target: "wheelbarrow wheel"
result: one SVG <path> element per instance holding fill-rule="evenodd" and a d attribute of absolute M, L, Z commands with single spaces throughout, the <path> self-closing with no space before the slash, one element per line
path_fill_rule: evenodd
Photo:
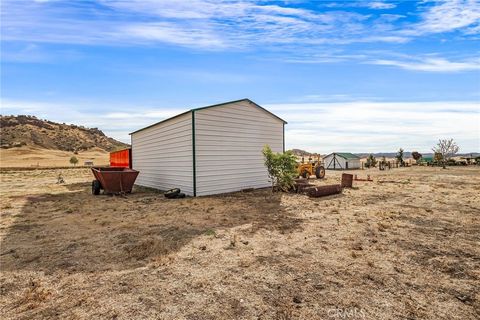
<path fill-rule="evenodd" d="M 164 195 L 165 197 L 170 199 L 175 198 L 176 198 L 178 194 L 179 194 L 181 190 L 178 188 L 173 188 L 175 189 L 171 189 L 165 192 Z"/>
<path fill-rule="evenodd" d="M 93 180 L 92 183 L 92 194 L 94 195 L 98 195 L 100 194 L 101 186 L 100 181 L 96 180 Z"/>

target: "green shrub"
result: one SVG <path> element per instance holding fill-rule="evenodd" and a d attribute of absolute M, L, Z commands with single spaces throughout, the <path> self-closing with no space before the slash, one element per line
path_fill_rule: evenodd
<path fill-rule="evenodd" d="M 79 161 L 77 157 L 73 156 L 71 157 L 69 162 L 73 165 L 76 166 L 76 165 Z"/>
<path fill-rule="evenodd" d="M 365 167 L 369 168 L 374 167 L 376 167 L 377 161 L 375 157 L 374 158 L 373 154 L 370 154 L 367 158 L 365 165 Z"/>
<path fill-rule="evenodd" d="M 398 162 L 400 166 L 404 166 L 405 164 L 403 159 L 404 151 L 402 148 L 400 148 L 396 156 L 397 162 Z"/>
<path fill-rule="evenodd" d="M 298 174 L 297 174 L 295 157 L 292 152 L 288 151 L 284 153 L 274 153 L 267 144 L 262 151 L 264 157 L 265 165 L 267 169 L 270 180 L 272 183 L 272 192 L 276 188 L 280 190 L 287 191 L 291 190 L 294 185 L 294 180 Z"/>

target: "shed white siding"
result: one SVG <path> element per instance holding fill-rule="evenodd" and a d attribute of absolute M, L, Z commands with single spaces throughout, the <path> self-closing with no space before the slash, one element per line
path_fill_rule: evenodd
<path fill-rule="evenodd" d="M 283 152 L 283 121 L 275 117 L 248 101 L 240 101 L 220 106 L 202 109 L 194 111 L 195 127 L 196 171 L 196 194 L 200 196 L 237 191 L 248 188 L 258 188 L 270 186 L 262 154 L 262 150 L 265 145 L 269 145 L 274 152 Z"/>
<path fill-rule="evenodd" d="M 325 169 L 339 169 L 339 168 L 341 164 L 340 164 L 335 161 L 334 160 L 334 155 L 332 154 L 324 158 L 323 157 L 324 166 L 325 164 Z"/>
<path fill-rule="evenodd" d="M 360 168 L 360 159 L 346 159 L 337 154 L 336 155 L 332 154 L 324 158 L 323 161 L 326 169 L 334 169 L 339 170 L 352 169 L 356 169 Z M 334 161 L 334 157 L 335 155 L 335 159 Z"/>
<path fill-rule="evenodd" d="M 349 159 L 348 162 L 348 169 L 359 169 L 361 167 L 360 160 L 361 159 Z"/>
<path fill-rule="evenodd" d="M 193 195 L 192 124 L 192 114 L 190 112 L 185 114 L 131 134 L 132 144 L 132 162 L 133 168 L 140 171 L 136 184 L 161 190 L 167 190 L 173 188 L 180 188 L 182 192 L 188 195 Z"/>

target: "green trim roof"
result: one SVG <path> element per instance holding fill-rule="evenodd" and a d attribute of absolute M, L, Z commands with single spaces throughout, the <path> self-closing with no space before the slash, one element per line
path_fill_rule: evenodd
<path fill-rule="evenodd" d="M 361 158 L 355 155 L 355 154 L 343 152 L 335 152 L 323 157 L 325 158 L 331 155 L 337 155 L 343 158 L 348 160 L 353 159 L 359 159 Z"/>
<path fill-rule="evenodd" d="M 287 122 L 266 109 L 257 104 L 251 100 L 247 98 L 243 99 L 231 101 L 230 101 L 218 104 L 211 105 L 203 107 L 195 108 L 191 109 L 187 111 L 174 116 L 163 120 L 148 126 L 135 131 L 130 133 L 130 135 L 144 130 L 150 128 L 159 124 L 173 119 L 186 114 L 196 111 L 211 108 L 239 102 L 246 101 L 261 109 L 269 114 L 283 122 L 285 124 L 287 124 Z"/>

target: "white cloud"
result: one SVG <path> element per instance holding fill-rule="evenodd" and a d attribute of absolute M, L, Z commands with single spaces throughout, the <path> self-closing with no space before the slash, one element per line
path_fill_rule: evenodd
<path fill-rule="evenodd" d="M 480 70 L 480 59 L 465 61 L 457 62 L 453 62 L 443 58 L 427 58 L 421 61 L 410 61 L 388 60 L 381 59 L 372 61 L 370 63 L 381 65 L 393 66 L 401 68 L 408 70 L 418 71 L 433 72 L 460 72 L 467 71 Z"/>
<path fill-rule="evenodd" d="M 75 52 L 44 53 L 38 45 L 42 42 L 105 45 L 153 45 L 161 43 L 203 50 L 247 51 L 260 49 L 277 55 L 274 60 L 295 63 L 335 63 L 347 61 L 393 66 L 409 70 L 429 72 L 458 72 L 478 70 L 478 60 L 452 57 L 428 57 L 419 59 L 405 58 L 394 58 L 389 54 L 377 54 L 366 57 L 364 53 L 347 45 L 361 43 L 377 43 L 402 44 L 425 34 L 461 30 L 466 38 L 472 39 L 479 32 L 480 6 L 479 1 L 463 0 L 451 0 L 418 5 L 421 10 L 421 21 L 414 24 L 399 20 L 406 16 L 391 14 L 360 14 L 351 11 L 329 10 L 316 11 L 289 6 L 285 3 L 267 4 L 261 1 L 245 1 L 237 0 L 225 1 L 203 0 L 182 1 L 170 0 L 97 0 L 106 10 L 91 10 L 91 2 L 85 2 L 72 6 L 69 2 L 55 1 L 32 2 L 5 0 L 2 7 L 2 41 L 27 43 L 31 48 L 2 49 L 3 60 L 22 62 L 45 62 L 64 58 L 76 59 Z M 393 2 L 375 1 L 361 1 L 356 3 L 347 2 L 337 3 L 339 8 L 352 6 L 363 7 L 368 6 L 380 9 L 395 6 Z M 348 52 L 330 54 L 331 49 L 348 48 Z"/>
<path fill-rule="evenodd" d="M 368 7 L 372 9 L 392 9 L 396 7 L 396 5 L 392 3 L 381 2 L 379 1 L 373 1 L 375 2 L 370 2 L 368 3 Z"/>
<path fill-rule="evenodd" d="M 480 3 L 476 0 L 447 0 L 445 1 L 440 1 L 439 4 L 429 7 L 422 15 L 422 21 L 409 27 L 402 31 L 402 33 L 410 35 L 419 35 L 429 33 L 442 33 L 462 29 L 475 30 L 475 27 L 480 24 Z"/>
<path fill-rule="evenodd" d="M 331 2 L 324 4 L 325 7 L 332 8 L 367 8 L 380 10 L 385 9 L 391 9 L 396 7 L 397 5 L 391 2 L 385 1 L 358 0 L 354 1 L 341 1 Z"/>
<path fill-rule="evenodd" d="M 122 27 L 122 31 L 129 37 L 158 42 L 163 42 L 181 45 L 190 45 L 195 44 L 196 47 L 211 48 L 221 48 L 226 46 L 223 40 L 214 33 L 203 27 L 200 28 L 192 26 L 181 26 L 181 25 L 164 22 L 158 22 L 154 23 L 132 24 Z"/>
<path fill-rule="evenodd" d="M 203 49 L 251 48 L 257 46 L 294 45 L 345 44 L 360 42 L 406 42 L 408 37 L 386 33 L 390 29 L 388 20 L 381 18 L 382 27 L 372 34 L 371 24 L 375 22 L 370 15 L 362 14 L 346 11 L 331 11 L 322 12 L 276 4 L 268 4 L 252 1 L 223 1 L 203 0 L 181 1 L 166 0 L 162 1 L 144 0 L 98 0 L 107 10 L 90 10 L 88 3 L 72 6 L 62 2 L 44 3 L 5 0 L 2 10 L 2 40 L 62 43 L 135 45 L 145 43 L 165 43 Z"/>
<path fill-rule="evenodd" d="M 407 150 L 415 149 L 427 152 L 439 137 L 453 137 L 458 141 L 463 151 L 480 151 L 480 102 L 343 102 L 341 103 L 301 103 L 264 105 L 270 110 L 289 122 L 286 128 L 286 140 L 287 148 L 299 148 L 322 153 L 337 151 L 362 152 L 394 151 L 401 147 Z"/>
<path fill-rule="evenodd" d="M 333 50 L 320 53 L 307 52 L 302 55 L 293 55 L 286 58 L 278 58 L 278 60 L 289 63 L 304 64 L 336 63 L 346 61 L 353 61 L 357 63 L 390 66 L 401 68 L 407 70 L 428 72 L 447 73 L 464 72 L 480 70 L 480 58 L 476 55 L 465 55 L 448 58 L 442 57 L 437 53 L 432 53 L 415 56 L 392 51 L 378 50 L 371 50 L 359 51 L 358 54 L 346 54 L 341 50 Z"/>
<path fill-rule="evenodd" d="M 289 122 L 286 128 L 286 148 L 299 148 L 324 153 L 335 151 L 363 152 L 394 151 L 401 147 L 407 150 L 416 149 L 427 153 L 438 138 L 449 137 L 456 138 L 463 152 L 480 151 L 480 101 L 464 102 L 346 102 L 267 104 L 263 106 Z M 128 133 L 185 111 L 190 108 L 142 107 L 115 104 L 117 112 L 101 112 L 102 108 L 95 108 L 94 104 L 85 105 L 45 103 L 2 99 L 2 114 L 31 114 L 54 121 L 100 128 L 108 135 L 125 142 L 131 141 Z"/>
<path fill-rule="evenodd" d="M 101 9 L 92 10 L 92 2 L 83 2 L 73 5 L 69 2 L 55 1 L 24 1 L 4 0 L 2 7 L 2 40 L 62 43 L 136 45 L 140 44 L 161 43 L 212 50 L 243 49 L 259 46 L 279 47 L 288 45 L 298 47 L 326 45 L 344 45 L 369 42 L 404 43 L 425 33 L 440 33 L 462 28 L 466 36 L 477 33 L 480 10 L 478 2 L 474 0 L 454 0 L 444 1 L 427 6 L 421 17 L 422 21 L 412 25 L 405 22 L 402 29 L 395 21 L 404 17 L 400 15 L 355 13 L 350 10 L 327 10 L 317 11 L 292 6 L 285 3 L 267 4 L 261 1 L 247 1 L 237 0 L 225 1 L 203 0 L 180 1 L 174 0 L 97 0 Z M 336 3 L 337 8 L 352 7 L 368 7 L 372 9 L 390 9 L 396 7 L 395 3 L 383 1 Z"/>

